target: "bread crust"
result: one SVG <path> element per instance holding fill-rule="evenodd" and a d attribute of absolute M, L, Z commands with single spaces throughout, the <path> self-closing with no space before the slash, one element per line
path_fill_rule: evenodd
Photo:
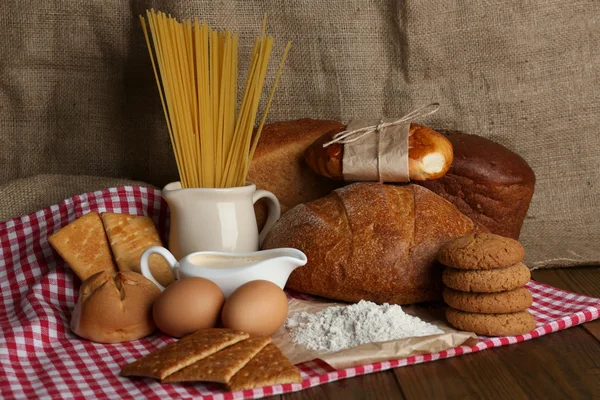
<path fill-rule="evenodd" d="M 344 184 L 315 174 L 306 164 L 304 157 L 305 150 L 319 137 L 328 132 L 338 132 L 344 130 L 344 125 L 336 121 L 328 120 L 300 119 L 302 120 L 278 122 L 264 126 L 262 133 L 249 170 L 247 180 L 255 184 L 257 188 L 271 191 L 279 199 L 282 214 L 296 205 L 318 199 Z M 262 227 L 266 218 L 267 210 L 265 202 L 260 201 L 254 206 L 259 226 Z"/>
<path fill-rule="evenodd" d="M 453 146 L 454 160 L 446 175 L 436 180 L 417 182 L 453 203 L 461 212 L 469 217 L 475 222 L 487 228 L 490 232 L 515 239 L 518 238 L 533 195 L 536 178 L 534 172 L 524 159 L 501 144 L 480 136 L 454 131 L 437 130 L 449 139 Z"/>
<path fill-rule="evenodd" d="M 453 205 L 426 189 L 415 185 L 389 185 L 374 183 L 356 183 L 337 190 L 325 198 L 297 206 L 284 215 L 272 229 L 265 241 L 264 248 L 293 247 L 304 251 L 308 258 L 308 264 L 295 270 L 288 281 L 287 287 L 302 292 L 334 299 L 353 302 L 363 299 L 380 303 L 407 304 L 440 299 L 443 285 L 441 280 L 442 268 L 435 260 L 437 252 L 441 246 L 451 239 L 471 232 L 474 228 L 473 222 L 459 212 Z"/>
<path fill-rule="evenodd" d="M 71 330 L 79 336 L 98 343 L 113 343 L 131 341 L 144 337 L 155 331 L 156 327 L 152 318 L 152 305 L 156 298 L 160 295 L 160 291 L 156 285 L 140 274 L 129 271 L 114 274 L 110 271 L 103 271 L 92 276 L 82 283 L 78 300 L 71 318 Z"/>

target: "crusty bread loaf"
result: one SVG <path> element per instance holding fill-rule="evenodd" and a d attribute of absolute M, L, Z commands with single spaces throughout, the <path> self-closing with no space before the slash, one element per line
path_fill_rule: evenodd
<path fill-rule="evenodd" d="M 483 137 L 454 131 L 438 130 L 451 141 L 454 151 L 454 160 L 446 175 L 437 180 L 417 182 L 451 202 L 464 214 L 493 233 L 511 238 L 518 239 L 522 225 L 534 192 L 535 174 L 525 160 L 504 146 Z"/>
<path fill-rule="evenodd" d="M 114 275 L 111 271 L 104 271 L 91 276 L 81 284 L 79 297 L 71 318 L 71 330 L 79 336 L 98 343 L 112 343 L 136 340 L 151 334 L 156 328 L 152 318 L 152 305 L 161 292 L 155 284 L 140 274 L 131 271 L 119 272 Z"/>
<path fill-rule="evenodd" d="M 441 277 L 443 268 L 436 263 L 436 254 L 439 248 L 452 238 L 468 234 L 474 230 L 474 223 L 458 211 L 454 205 L 424 188 L 412 184 L 399 186 L 371 183 L 357 183 L 336 190 L 327 197 L 305 204 L 298 205 L 283 216 L 266 237 L 263 248 L 294 247 L 306 252 L 308 264 L 295 270 L 288 281 L 287 287 L 302 292 L 339 300 L 355 302 L 363 299 L 381 303 L 407 304 L 440 299 L 443 287 Z"/>
<path fill-rule="evenodd" d="M 256 184 L 257 188 L 272 191 L 280 201 L 282 214 L 295 205 L 321 198 L 343 184 L 315 174 L 306 164 L 304 157 L 305 150 L 318 138 L 325 133 L 333 131 L 337 133 L 344 129 L 344 125 L 336 121 L 303 119 L 302 120 L 281 122 L 265 125 L 248 173 L 247 180 Z M 264 222 L 267 207 L 259 203 L 256 208 L 257 218 L 261 227 Z"/>

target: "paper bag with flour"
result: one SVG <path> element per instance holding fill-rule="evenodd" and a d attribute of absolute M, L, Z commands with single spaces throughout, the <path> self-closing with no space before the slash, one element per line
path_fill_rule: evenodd
<path fill-rule="evenodd" d="M 439 333 L 429 334 L 425 336 L 409 337 L 389 341 L 363 344 L 359 346 L 332 351 L 311 349 L 303 345 L 294 343 L 289 330 L 285 325 L 273 335 L 272 340 L 294 364 L 300 363 L 318 358 L 337 369 L 383 361 L 406 358 L 413 355 L 433 353 L 449 349 L 464 344 L 474 344 L 478 338 L 474 333 L 458 331 L 450 327 L 445 321 L 442 310 L 423 306 L 403 306 L 402 310 L 410 315 L 415 316 L 437 328 Z M 294 299 L 289 302 L 288 318 L 299 312 L 316 313 L 328 307 L 337 306 L 349 306 L 345 304 L 314 300 L 308 301 Z M 347 332 L 343 334 L 353 335 L 353 332 Z M 327 347 L 335 348 L 335 344 Z"/>

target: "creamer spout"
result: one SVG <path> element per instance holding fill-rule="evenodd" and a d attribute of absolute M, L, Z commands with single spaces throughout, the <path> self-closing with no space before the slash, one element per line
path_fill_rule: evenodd
<path fill-rule="evenodd" d="M 291 248 L 282 248 L 284 249 L 279 249 L 284 257 L 286 257 L 288 261 L 294 269 L 307 263 L 307 256 L 301 251 L 297 249 Z"/>

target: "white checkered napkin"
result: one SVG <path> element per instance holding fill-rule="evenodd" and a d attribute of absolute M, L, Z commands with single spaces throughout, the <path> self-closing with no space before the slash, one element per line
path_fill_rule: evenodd
<path fill-rule="evenodd" d="M 213 384 L 162 384 L 150 379 L 132 379 L 119 377 L 120 370 L 125 365 L 174 340 L 158 333 L 142 340 L 120 344 L 97 344 L 77 338 L 69 329 L 70 314 L 76 300 L 79 282 L 47 242 L 47 236 L 85 213 L 108 211 L 151 216 L 165 239 L 168 226 L 167 207 L 156 190 L 136 187 L 120 187 L 73 197 L 44 210 L 0 224 L 0 398 L 121 398 L 125 399 L 189 397 L 211 399 L 249 399 L 301 390 L 305 388 L 355 376 L 474 352 L 493 347 L 507 345 L 530 339 L 598 318 L 600 310 L 600 300 L 567 292 L 532 281 L 526 285 L 534 296 L 534 303 L 530 310 L 535 316 L 538 327 L 528 334 L 511 337 L 482 337 L 474 347 L 463 346 L 437 353 L 416 356 L 339 370 L 335 370 L 317 359 L 297 365 L 304 379 L 303 383 L 279 385 L 235 393 L 224 392 L 222 386 Z M 310 296 L 289 292 L 287 296 L 311 300 Z"/>

